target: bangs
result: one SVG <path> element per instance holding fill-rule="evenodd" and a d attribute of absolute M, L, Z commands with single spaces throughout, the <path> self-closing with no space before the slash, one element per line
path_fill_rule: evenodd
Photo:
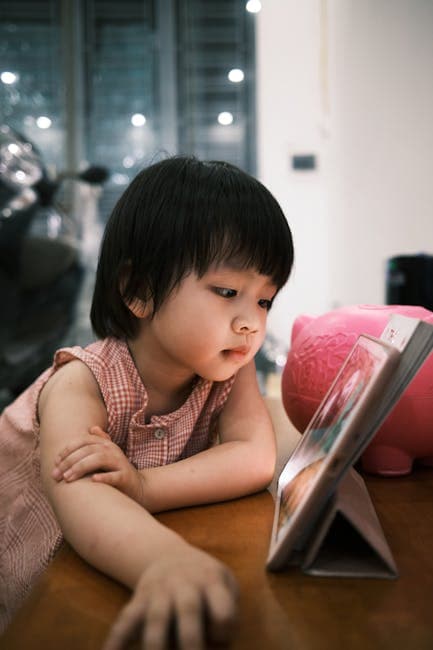
<path fill-rule="evenodd" d="M 263 275 L 269 276 L 278 290 L 287 282 L 293 263 L 293 246 L 291 233 L 285 217 L 278 203 L 273 197 L 258 181 L 247 178 L 247 182 L 243 184 L 243 177 L 239 174 L 229 188 L 225 185 L 219 187 L 219 191 L 209 192 L 206 198 L 197 195 L 194 204 L 190 205 L 189 233 L 191 258 L 188 265 L 201 277 L 212 265 L 229 264 L 243 269 L 251 268 Z"/>
<path fill-rule="evenodd" d="M 251 224 L 249 219 L 238 224 L 234 224 L 232 219 L 227 225 L 222 223 L 209 234 L 206 243 L 198 237 L 192 253 L 193 257 L 191 266 L 199 276 L 203 276 L 211 266 L 228 265 L 241 269 L 251 268 L 262 275 L 269 276 L 278 290 L 286 283 L 292 266 L 293 255 L 287 243 L 281 235 L 271 233 L 266 221 L 258 220 L 254 229 L 250 228 Z"/>

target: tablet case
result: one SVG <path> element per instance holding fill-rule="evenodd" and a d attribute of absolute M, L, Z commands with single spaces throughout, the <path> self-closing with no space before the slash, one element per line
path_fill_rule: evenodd
<path fill-rule="evenodd" d="M 398 578 L 398 571 L 363 479 L 355 470 L 350 469 L 325 507 L 296 562 L 300 565 L 303 571 L 308 574 L 322 576 Z"/>

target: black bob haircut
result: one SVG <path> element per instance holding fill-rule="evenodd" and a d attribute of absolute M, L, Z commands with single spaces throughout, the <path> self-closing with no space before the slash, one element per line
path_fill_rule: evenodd
<path fill-rule="evenodd" d="M 231 164 L 216 161 L 203 162 L 193 157 L 178 156 L 160 161 L 141 171 L 130 184 L 117 203 L 108 221 L 102 241 L 91 310 L 91 322 L 96 335 L 100 337 L 133 338 L 137 333 L 139 321 L 125 304 L 136 298 L 146 301 L 151 300 L 154 315 L 170 293 L 186 275 L 193 271 L 201 278 L 212 265 L 230 262 L 241 268 L 254 268 L 258 273 L 270 276 L 279 290 L 287 281 L 293 264 L 293 244 L 290 230 L 280 206 L 272 195 L 260 182 Z"/>

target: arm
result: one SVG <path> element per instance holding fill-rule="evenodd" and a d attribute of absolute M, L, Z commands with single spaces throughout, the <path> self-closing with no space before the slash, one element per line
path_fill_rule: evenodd
<path fill-rule="evenodd" d="M 272 479 L 275 465 L 276 451 L 275 438 L 271 421 L 258 387 L 254 362 L 239 371 L 228 399 L 219 419 L 219 435 L 221 444 L 188 458 L 169 465 L 136 471 L 117 446 L 104 438 L 104 433 L 96 427 L 91 429 L 99 435 L 94 437 L 92 442 L 75 450 L 70 446 L 64 450 L 57 460 L 55 478 L 70 481 L 96 471 L 92 480 L 113 485 L 152 512 L 236 498 L 265 488 Z"/>
<path fill-rule="evenodd" d="M 44 488 L 65 536 L 78 553 L 93 566 L 135 590 L 134 596 L 114 627 L 107 648 L 120 648 L 131 632 L 146 621 L 145 639 L 164 639 L 172 616 L 177 616 L 181 648 L 188 648 L 192 638 L 195 642 L 202 637 L 202 614 L 206 609 L 218 634 L 227 629 L 235 609 L 234 604 L 235 591 L 231 575 L 219 562 L 189 545 L 176 534 L 158 523 L 150 514 L 131 499 L 112 487 L 83 478 L 70 483 L 53 480 L 52 473 L 55 458 L 59 451 L 79 437 L 86 438 L 90 423 L 106 427 L 106 412 L 96 383 L 88 368 L 77 360 L 60 369 L 48 383 L 41 394 L 39 408 L 41 427 L 41 471 Z"/>
<path fill-rule="evenodd" d="M 258 387 L 254 363 L 252 362 L 239 371 L 228 399 L 219 418 L 219 435 L 221 444 L 170 465 L 143 470 L 144 482 L 145 505 L 153 512 L 197 504 L 215 502 L 239 497 L 265 488 L 272 479 L 275 467 L 276 453 L 275 437 L 271 420 Z"/>

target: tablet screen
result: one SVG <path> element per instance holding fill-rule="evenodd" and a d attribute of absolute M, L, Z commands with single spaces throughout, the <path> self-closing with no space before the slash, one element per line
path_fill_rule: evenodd
<path fill-rule="evenodd" d="M 355 450 L 359 448 L 360 438 L 364 433 L 358 417 L 374 397 L 381 382 L 385 377 L 385 369 L 391 356 L 395 358 L 392 349 L 376 340 L 361 335 L 355 344 L 285 467 L 279 477 L 275 520 L 271 545 L 285 545 L 289 549 L 301 532 L 300 525 L 304 526 L 307 518 L 311 519 L 326 499 L 345 469 L 357 459 L 352 457 Z"/>

